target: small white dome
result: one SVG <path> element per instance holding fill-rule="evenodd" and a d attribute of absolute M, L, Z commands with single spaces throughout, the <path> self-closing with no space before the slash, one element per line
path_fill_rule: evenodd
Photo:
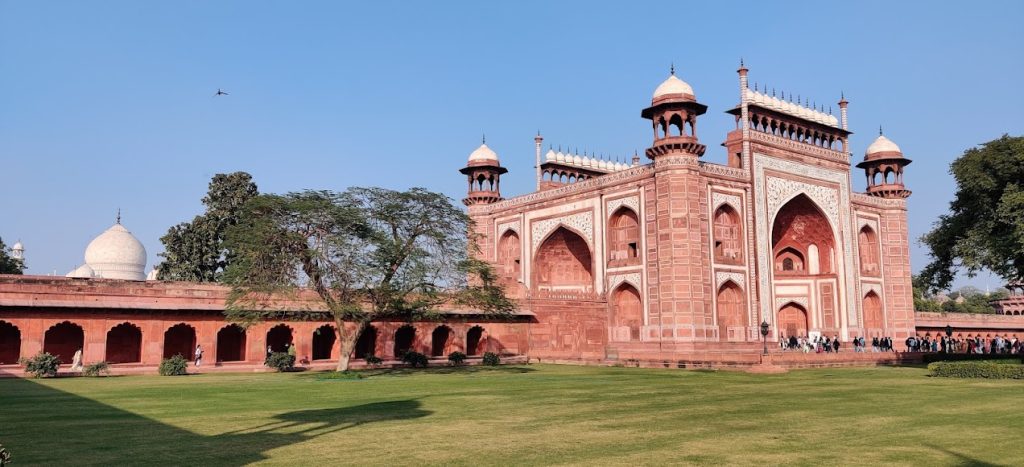
<path fill-rule="evenodd" d="M 829 115 L 828 119 L 830 124 L 835 127 L 837 127 L 839 123 L 838 119 L 834 116 L 833 115 Z"/>
<path fill-rule="evenodd" d="M 85 262 L 93 270 L 95 277 L 131 280 L 145 280 L 146 251 L 141 242 L 119 223 L 117 223 L 95 238 L 87 247 L 85 253 Z"/>
<path fill-rule="evenodd" d="M 556 154 L 556 161 L 559 162 L 565 162 L 566 158 L 565 154 L 560 151 L 557 153 Z"/>
<path fill-rule="evenodd" d="M 153 281 L 158 280 L 159 270 L 159 268 L 154 268 L 147 274 L 146 279 L 148 281 Z"/>
<path fill-rule="evenodd" d="M 65 276 L 71 278 L 91 278 L 95 277 L 95 273 L 87 264 L 83 264 L 70 272 Z"/>
<path fill-rule="evenodd" d="M 549 149 L 545 156 L 545 160 L 548 161 L 555 161 L 556 159 L 556 154 L 553 150 Z"/>
<path fill-rule="evenodd" d="M 11 247 L 12 251 L 24 251 L 24 247 L 21 241 L 19 240 Z"/>
<path fill-rule="evenodd" d="M 672 75 L 657 87 L 653 95 L 652 99 L 656 99 L 662 96 L 677 94 L 687 94 L 695 96 L 694 90 L 689 84 L 672 74 Z"/>
<path fill-rule="evenodd" d="M 882 152 L 901 152 L 900 148 L 893 142 L 883 135 L 879 135 L 876 139 L 867 149 L 865 154 L 872 154 Z"/>
<path fill-rule="evenodd" d="M 480 144 L 482 145 L 471 153 L 468 159 L 469 163 L 478 162 L 499 162 L 498 155 L 485 144 Z"/>
<path fill-rule="evenodd" d="M 571 162 L 573 164 L 579 166 L 582 164 L 582 157 L 577 154 L 573 156 Z"/>

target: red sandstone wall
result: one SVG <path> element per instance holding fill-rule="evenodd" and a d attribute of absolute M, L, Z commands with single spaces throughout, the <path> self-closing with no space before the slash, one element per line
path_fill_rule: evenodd
<path fill-rule="evenodd" d="M 881 214 L 880 236 L 881 248 L 880 252 L 883 264 L 883 285 L 885 290 L 884 305 L 886 317 L 892 330 L 892 337 L 898 341 L 904 339 L 914 331 L 915 321 L 913 303 L 909 243 L 906 209 L 886 209 Z"/>

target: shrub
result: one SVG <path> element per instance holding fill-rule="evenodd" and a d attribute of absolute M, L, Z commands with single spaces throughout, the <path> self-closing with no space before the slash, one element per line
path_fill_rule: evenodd
<path fill-rule="evenodd" d="M 458 365 L 462 365 L 465 361 L 467 357 L 463 352 L 456 351 L 449 354 L 448 359 L 450 364 L 458 366 Z"/>
<path fill-rule="evenodd" d="M 0 467 L 5 465 L 11 463 L 12 457 L 9 451 L 0 444 Z"/>
<path fill-rule="evenodd" d="M 482 359 L 482 362 L 484 365 L 495 366 L 500 364 L 500 358 L 497 353 L 491 352 L 485 352 Z"/>
<path fill-rule="evenodd" d="M 23 358 L 18 362 L 24 365 L 27 372 L 38 378 L 45 377 L 51 377 L 56 376 L 60 363 L 61 363 L 58 357 L 46 352 L 42 352 L 30 358 Z"/>
<path fill-rule="evenodd" d="M 159 366 L 158 371 L 161 376 L 172 376 L 187 375 L 187 367 L 188 361 L 181 355 L 179 354 L 167 359 L 163 359 Z"/>
<path fill-rule="evenodd" d="M 402 361 L 412 367 L 427 367 L 428 363 L 428 357 L 421 353 L 413 351 L 408 351 L 402 355 Z"/>
<path fill-rule="evenodd" d="M 280 372 L 285 372 L 294 370 L 294 367 L 296 359 L 295 355 L 291 355 L 285 352 L 273 352 L 266 358 L 265 365 L 275 369 Z"/>
<path fill-rule="evenodd" d="M 1021 363 L 1022 360 L 1020 354 L 986 354 L 944 353 L 927 353 L 922 356 L 924 364 L 942 361 L 967 361 L 990 360 L 1009 360 L 1013 363 Z"/>
<path fill-rule="evenodd" d="M 101 376 L 105 374 L 109 374 L 109 364 L 106 362 L 97 362 L 84 367 L 83 372 L 84 376 L 96 377 Z"/>
<path fill-rule="evenodd" d="M 999 378 L 1024 379 L 1024 365 L 1018 364 L 1008 364 L 1001 362 L 965 361 L 963 362 L 935 362 L 928 365 L 928 368 L 932 376 L 946 377 L 969 378 Z"/>
<path fill-rule="evenodd" d="M 380 358 L 373 354 L 367 354 L 365 357 L 365 362 L 370 366 L 375 367 L 381 365 L 384 361 Z"/>

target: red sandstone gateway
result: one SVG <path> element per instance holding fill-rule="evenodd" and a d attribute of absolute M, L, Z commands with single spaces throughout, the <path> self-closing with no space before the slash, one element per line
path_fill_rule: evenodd
<path fill-rule="evenodd" d="M 500 193 L 500 177 L 507 173 L 496 153 L 484 144 L 471 153 L 464 169 L 469 189 L 464 201 L 475 224 L 483 259 L 494 263 L 521 309 L 509 322 L 487 321 L 471 310 L 449 310 L 443 323 L 375 323 L 356 347 L 356 360 L 372 354 L 388 359 L 410 349 L 440 358 L 457 349 L 473 356 L 489 351 L 552 362 L 626 362 L 662 366 L 747 366 L 761 362 L 761 323 L 767 323 L 766 341 L 809 336 L 837 337 L 846 344 L 856 337 L 892 337 L 898 345 L 916 332 L 936 334 L 950 324 L 961 334 L 1024 332 L 1024 320 L 1009 301 L 1004 316 L 965 316 L 913 313 L 904 170 L 910 162 L 895 143 L 880 134 L 856 166 L 865 170 L 867 193 L 851 191 L 846 99 L 838 101 L 839 116 L 748 87 L 746 67 L 740 66 L 738 105 L 728 110 L 737 127 L 725 136 L 726 166 L 700 161 L 707 148 L 698 138 L 697 119 L 707 111 L 690 85 L 673 74 L 658 87 L 640 116 L 651 121 L 654 142 L 644 153 L 651 163 L 641 164 L 638 154 L 628 163 L 550 148 L 542 157 L 543 136 L 535 136 L 537 192 L 505 200 Z M 295 345 L 299 361 L 312 366 L 338 359 L 330 322 L 271 322 L 245 329 L 223 320 L 225 288 L 213 285 L 144 281 L 145 250 L 119 223 L 91 243 L 84 264 L 64 278 L 0 276 L 0 372 L 20 372 L 15 360 L 45 350 L 68 362 L 76 349 L 84 349 L 84 362 L 111 361 L 118 368 L 152 369 L 165 356 L 190 354 L 199 343 L 221 368 L 259 367 L 267 352 Z M 774 359 L 788 365 L 889 361 L 900 357 L 850 353 L 848 343 L 843 354 L 827 356 L 788 354 Z"/>

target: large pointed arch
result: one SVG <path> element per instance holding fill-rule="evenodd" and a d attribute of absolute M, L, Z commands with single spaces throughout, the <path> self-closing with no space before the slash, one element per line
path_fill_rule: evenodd
<path fill-rule="evenodd" d="M 836 249 L 836 232 L 822 209 L 804 193 L 798 193 L 781 207 L 774 218 L 771 233 L 772 249 L 774 261 L 774 274 L 779 275 L 801 275 L 818 274 L 832 274 L 837 270 L 832 252 Z M 805 261 L 810 259 L 809 254 L 813 247 L 823 254 L 816 255 L 818 262 L 815 267 L 797 268 L 789 268 L 790 261 L 796 262 L 793 256 L 802 257 Z"/>
<path fill-rule="evenodd" d="M 551 290 L 585 292 L 591 292 L 593 288 L 593 263 L 591 251 L 588 244 L 581 235 L 563 226 L 559 226 L 542 242 L 536 253 L 533 264 L 533 282 L 538 290 Z"/>

